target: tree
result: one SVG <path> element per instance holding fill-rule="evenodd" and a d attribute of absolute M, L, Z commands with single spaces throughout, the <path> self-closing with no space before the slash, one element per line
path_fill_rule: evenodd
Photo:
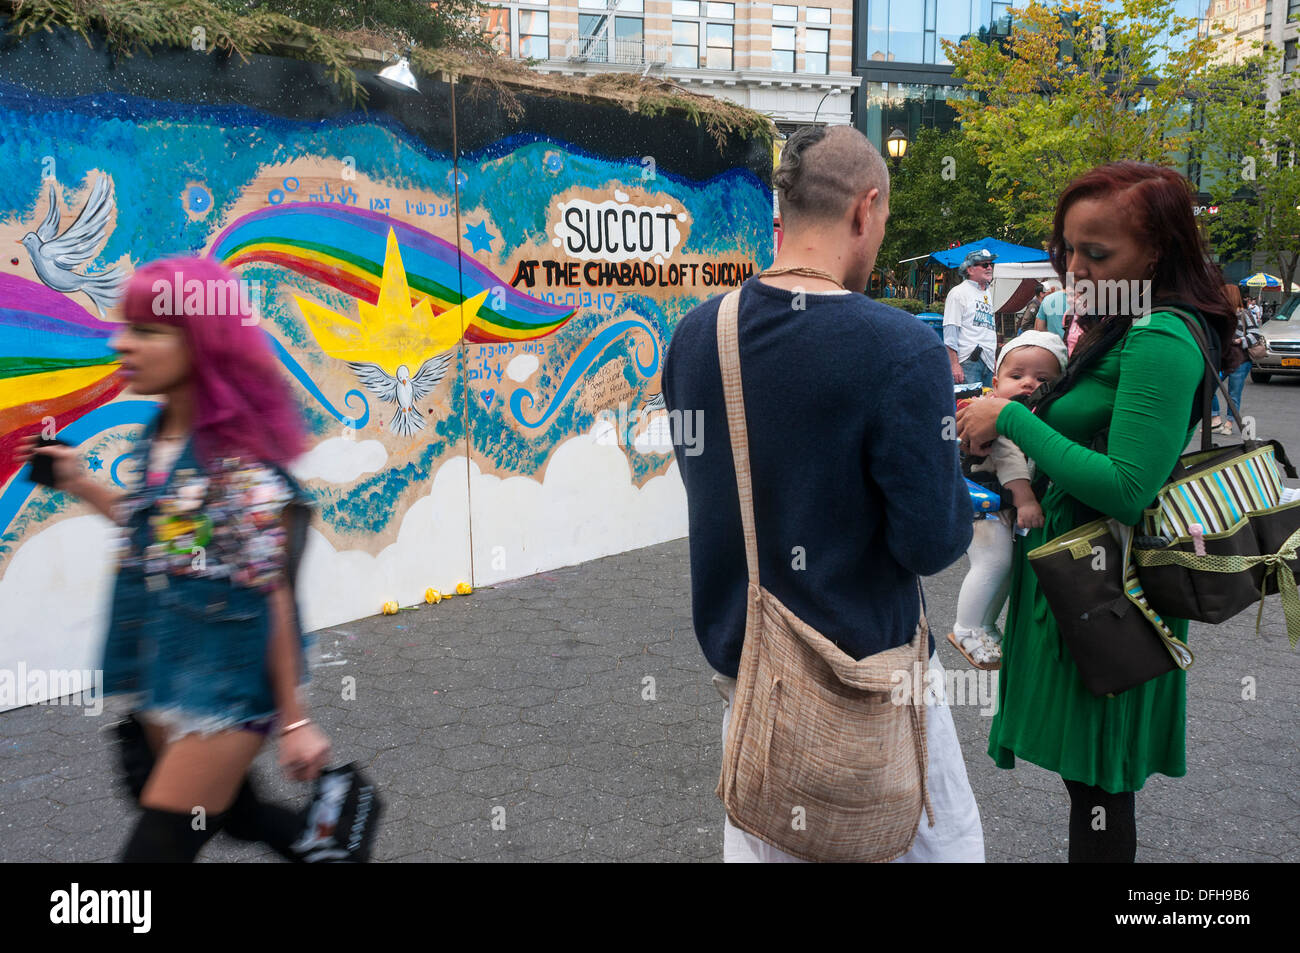
<path fill-rule="evenodd" d="M 1198 84 L 1198 111 L 1201 121 L 1195 141 L 1202 172 L 1202 189 L 1210 194 L 1220 213 L 1207 219 L 1208 231 L 1223 258 L 1248 257 L 1256 248 L 1263 250 L 1283 281 L 1292 280 L 1300 263 L 1300 165 L 1296 151 L 1300 144 L 1300 90 L 1277 83 L 1281 91 L 1275 102 L 1270 102 L 1265 89 L 1282 76 L 1282 51 L 1266 51 L 1234 64 L 1217 65 L 1206 70 Z"/>
<path fill-rule="evenodd" d="M 952 101 L 962 122 L 963 134 L 987 168 L 994 203 L 1008 222 L 1022 228 L 1027 237 L 1046 239 L 1058 195 L 1071 180 L 1098 164 L 1125 159 L 1171 164 L 1187 146 L 1191 135 L 1187 103 L 1194 76 L 1208 63 L 1216 41 L 1196 35 L 1196 20 L 1176 16 L 1174 0 L 1084 0 L 1050 5 L 1036 0 L 1026 8 L 1013 10 L 1012 36 L 989 44 L 973 38 L 943 45 L 957 73 L 980 98 Z"/>
<path fill-rule="evenodd" d="M 942 132 L 931 127 L 919 131 L 896 171 L 891 174 L 890 217 L 878 259 L 878 266 L 882 271 L 894 269 L 900 261 L 948 247 L 952 242 L 963 243 L 992 235 L 1015 240 L 1006 234 L 1000 212 L 992 203 L 987 185 L 987 172 L 980 163 L 974 150 L 957 131 Z"/>

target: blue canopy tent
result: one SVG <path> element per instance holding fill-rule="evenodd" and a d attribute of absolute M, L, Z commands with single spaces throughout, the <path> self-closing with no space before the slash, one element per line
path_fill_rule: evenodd
<path fill-rule="evenodd" d="M 999 267 L 1011 264 L 1025 264 L 1046 263 L 1049 259 L 1048 253 L 1040 249 L 1017 245 L 989 237 L 960 246 L 931 253 L 927 256 L 919 256 L 950 270 L 960 266 L 968 254 L 974 251 L 986 250 L 995 256 L 995 286 L 1000 281 Z M 1038 279 L 1013 274 L 1005 276 L 1004 287 L 999 287 L 997 297 L 1001 310 L 1019 310 L 1032 296 Z M 931 313 L 922 318 L 937 329 L 942 320 L 939 315 Z M 927 281 L 927 288 L 935 287 L 932 278 Z M 939 298 L 934 298 L 933 305 L 940 304 Z"/>
<path fill-rule="evenodd" d="M 926 264 L 926 274 L 921 285 L 925 290 L 921 297 L 930 302 L 934 281 L 932 271 L 936 263 L 946 269 L 958 268 L 969 252 L 985 249 L 996 255 L 995 270 L 995 280 L 999 265 L 1045 263 L 1049 260 L 1047 253 L 1039 249 L 1016 245 L 989 237 L 953 248 L 942 250 L 901 261 L 900 265 L 912 264 L 913 268 L 919 268 L 923 259 Z"/>
<path fill-rule="evenodd" d="M 996 256 L 997 262 L 1010 263 L 1042 262 L 1048 260 L 1048 254 L 1044 250 L 1021 246 L 998 240 L 990 237 L 953 248 L 932 253 L 928 256 L 947 268 L 957 268 L 969 253 L 976 251 L 987 250 Z"/>

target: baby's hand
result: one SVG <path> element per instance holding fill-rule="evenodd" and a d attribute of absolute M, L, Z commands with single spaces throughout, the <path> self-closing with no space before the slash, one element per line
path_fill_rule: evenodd
<path fill-rule="evenodd" d="M 1043 510 L 1035 500 L 1017 508 L 1017 525 L 1023 529 L 1039 528 L 1043 526 L 1045 521 Z"/>

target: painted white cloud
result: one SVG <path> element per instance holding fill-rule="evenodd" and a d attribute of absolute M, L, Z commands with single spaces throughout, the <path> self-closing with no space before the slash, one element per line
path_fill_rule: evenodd
<path fill-rule="evenodd" d="M 609 437 L 601 440 L 603 431 L 610 428 L 608 421 L 597 421 L 587 434 L 574 436 L 559 446 L 549 462 L 543 483 L 524 477 L 501 478 L 483 474 L 471 465 L 470 489 L 473 508 L 475 582 L 481 585 L 520 577 L 682 537 L 687 533 L 686 497 L 675 460 L 665 474 L 651 479 L 639 488 L 633 485 L 627 456 Z"/>
<path fill-rule="evenodd" d="M 506 369 L 507 376 L 514 381 L 522 382 L 528 379 L 537 369 L 539 365 L 539 360 L 537 356 L 532 354 L 522 354 L 510 361 Z"/>
<path fill-rule="evenodd" d="M 304 626 L 308 631 L 332 626 L 379 613 L 384 602 L 393 600 L 404 606 L 421 603 L 427 587 L 453 592 L 457 582 L 470 580 L 469 529 L 465 457 L 459 456 L 445 460 L 433 477 L 428 494 L 416 500 L 404 514 L 395 541 L 374 556 L 362 550 L 335 550 L 322 534 L 311 530 L 300 571 L 299 605 Z"/>
<path fill-rule="evenodd" d="M 360 549 L 336 550 L 319 531 L 311 530 L 300 574 L 299 605 L 306 630 L 329 628 L 378 613 L 384 601 L 393 600 L 404 606 L 421 603 L 426 587 L 452 592 L 457 582 L 471 580 L 469 498 L 473 499 L 474 583 L 486 585 L 678 538 L 687 534 L 686 496 L 676 464 L 638 489 L 633 485 L 627 456 L 615 443 L 609 423 L 601 420 L 588 433 L 573 436 L 556 448 L 542 482 L 526 477 L 503 478 L 482 473 L 476 464 L 467 464 L 463 455 L 445 459 L 434 474 L 427 495 L 416 500 L 403 516 L 395 541 L 375 555 Z M 96 664 L 107 622 L 113 570 L 111 524 L 96 516 L 65 520 L 31 538 L 14 556 L 0 585 L 0 667 L 12 668 L 21 659 L 30 667 L 83 668 Z M 597 443 L 602 427 L 611 430 L 606 443 Z"/>
<path fill-rule="evenodd" d="M 675 460 L 664 475 L 650 479 L 642 488 L 633 487 L 628 460 L 609 434 L 608 443 L 596 443 L 609 422 L 597 421 L 589 433 L 572 437 L 555 449 L 542 483 L 527 477 L 500 477 L 482 473 L 477 464 L 469 464 L 469 494 L 473 501 L 474 583 L 486 585 L 682 537 L 687 533 L 686 497 Z M 458 581 L 470 581 L 465 457 L 446 458 L 435 474 L 429 495 L 417 501 L 404 516 L 396 542 L 374 556 L 358 550 L 335 551 L 320 533 L 312 531 L 303 563 L 301 610 L 308 630 L 332 627 L 378 612 L 383 602 L 392 599 L 404 606 L 420 603 L 428 586 L 450 592 Z"/>
<path fill-rule="evenodd" d="M 98 669 L 111 601 L 111 587 L 116 566 L 114 553 L 115 529 L 106 518 L 90 515 L 65 519 L 32 536 L 10 556 L 5 575 L 0 584 L 0 668 L 15 673 L 23 663 L 29 672 L 35 669 Z"/>
<path fill-rule="evenodd" d="M 332 483 L 350 483 L 365 474 L 375 472 L 382 468 L 387 461 L 388 453 L 383 444 L 376 440 L 358 441 L 335 437 L 322 441 L 296 461 L 290 468 L 291 473 L 299 480 L 321 479 Z"/>

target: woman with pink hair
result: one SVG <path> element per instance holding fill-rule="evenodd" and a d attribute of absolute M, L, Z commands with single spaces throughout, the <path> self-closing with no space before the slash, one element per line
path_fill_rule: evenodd
<path fill-rule="evenodd" d="M 297 859 L 290 846 L 302 827 L 297 814 L 259 801 L 246 778 L 252 761 L 278 724 L 280 762 L 293 779 L 309 780 L 321 773 L 331 745 L 308 716 L 297 691 L 307 672 L 291 582 L 297 561 L 289 551 L 289 513 L 301 513 L 302 491 L 283 468 L 303 450 L 304 434 L 297 408 L 265 339 L 245 282 L 212 259 L 180 258 L 149 263 L 134 273 L 121 302 L 126 323 L 112 341 L 132 390 L 162 397 L 161 409 L 136 446 L 135 485 L 120 495 L 88 477 L 74 448 L 26 443 L 19 455 L 50 455 L 56 489 L 82 498 L 123 529 L 111 622 L 104 654 L 105 691 L 137 695 L 136 712 L 121 728 L 129 783 L 143 811 L 124 850 L 123 861 L 193 861 L 206 841 L 222 827 L 237 838 L 265 841 L 289 859 Z M 200 807 L 206 824 L 194 824 Z"/>

